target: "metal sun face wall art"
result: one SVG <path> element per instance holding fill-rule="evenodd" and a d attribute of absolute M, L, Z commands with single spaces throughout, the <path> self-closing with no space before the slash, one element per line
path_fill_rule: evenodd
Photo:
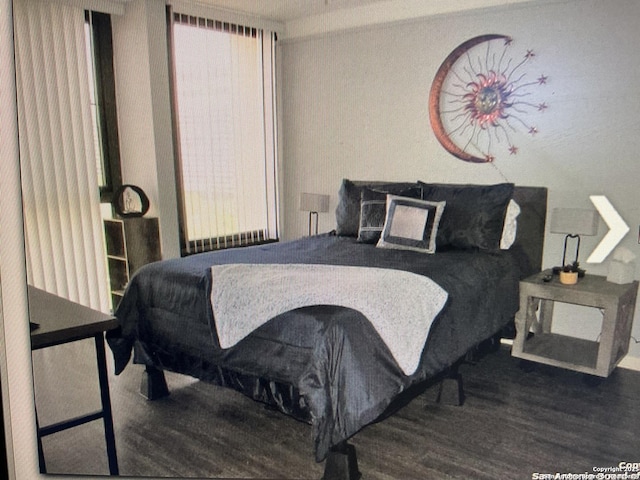
<path fill-rule="evenodd" d="M 461 160 L 477 163 L 494 162 L 499 150 L 514 156 L 520 150 L 514 140 L 517 133 L 523 130 L 533 136 L 538 133 L 538 127 L 527 121 L 532 113 L 545 111 L 548 107 L 547 102 L 535 102 L 534 90 L 547 84 L 548 78 L 544 73 L 531 81 L 524 68 L 535 58 L 534 50 L 526 50 L 520 58 L 510 55 L 513 42 L 511 37 L 498 34 L 486 34 L 467 40 L 450 53 L 439 68 L 432 83 L 429 99 L 429 114 L 432 128 L 437 139 L 447 151 Z"/>

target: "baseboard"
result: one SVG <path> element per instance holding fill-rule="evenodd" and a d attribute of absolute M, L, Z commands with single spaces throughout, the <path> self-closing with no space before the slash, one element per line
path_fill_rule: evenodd
<path fill-rule="evenodd" d="M 640 358 L 627 355 L 621 361 L 618 365 L 618 367 L 623 368 L 624 368 L 636 371 L 640 371 Z"/>

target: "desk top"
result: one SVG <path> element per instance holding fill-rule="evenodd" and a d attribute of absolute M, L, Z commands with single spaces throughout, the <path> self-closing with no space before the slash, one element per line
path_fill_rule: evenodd
<path fill-rule="evenodd" d="M 36 323 L 40 326 L 31 332 L 31 342 L 33 350 L 92 337 L 100 333 L 118 327 L 118 321 L 114 316 L 89 308 L 28 285 L 29 314 L 31 321 Z"/>

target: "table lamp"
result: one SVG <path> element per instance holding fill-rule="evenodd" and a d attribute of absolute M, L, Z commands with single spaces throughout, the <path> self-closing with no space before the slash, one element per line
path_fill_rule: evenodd
<path fill-rule="evenodd" d="M 580 241 L 580 236 L 593 236 L 597 233 L 599 217 L 598 212 L 594 210 L 571 208 L 554 208 L 552 212 L 550 232 L 553 233 L 565 234 L 562 262 L 561 266 L 554 267 L 553 272 L 558 273 L 566 266 L 567 244 L 569 239 L 577 239 L 575 253 L 575 258 L 572 263 L 578 271 L 578 276 L 583 277 L 585 272 L 578 268 Z"/>
<path fill-rule="evenodd" d="M 312 234 L 312 218 L 315 217 L 315 234 L 318 235 L 318 214 L 328 212 L 330 196 L 329 195 L 309 193 L 301 193 L 300 198 L 300 210 L 309 212 L 309 223 L 308 230 L 310 237 Z"/>

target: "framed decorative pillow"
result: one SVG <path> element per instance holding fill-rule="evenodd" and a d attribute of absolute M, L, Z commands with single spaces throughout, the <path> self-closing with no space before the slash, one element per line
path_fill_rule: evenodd
<path fill-rule="evenodd" d="M 361 193 L 364 188 L 368 188 L 373 189 L 387 193 L 397 194 L 409 188 L 418 187 L 416 182 L 395 182 L 373 181 L 355 181 L 347 179 L 343 179 L 338 194 L 338 203 L 336 209 L 336 234 L 342 236 L 352 236 L 357 237 L 359 232 L 361 204 Z"/>
<path fill-rule="evenodd" d="M 391 195 L 387 195 L 387 211 L 385 223 L 377 247 L 410 250 L 426 253 L 435 253 L 438 227 L 447 202 L 435 202 Z"/>
<path fill-rule="evenodd" d="M 451 246 L 464 249 L 475 248 L 486 250 L 499 250 L 507 207 L 513 195 L 514 185 L 510 183 L 491 185 L 463 185 L 429 184 L 419 182 L 423 190 L 422 199 L 432 201 L 446 201 L 447 207 L 442 217 L 437 236 L 438 247 Z"/>
<path fill-rule="evenodd" d="M 361 200 L 360 221 L 357 241 L 365 243 L 375 243 L 379 240 L 385 221 L 387 210 L 387 192 L 364 187 L 361 192 Z M 418 199 L 421 197 L 421 188 L 417 187 L 406 188 L 395 193 L 396 196 L 407 197 Z"/>

